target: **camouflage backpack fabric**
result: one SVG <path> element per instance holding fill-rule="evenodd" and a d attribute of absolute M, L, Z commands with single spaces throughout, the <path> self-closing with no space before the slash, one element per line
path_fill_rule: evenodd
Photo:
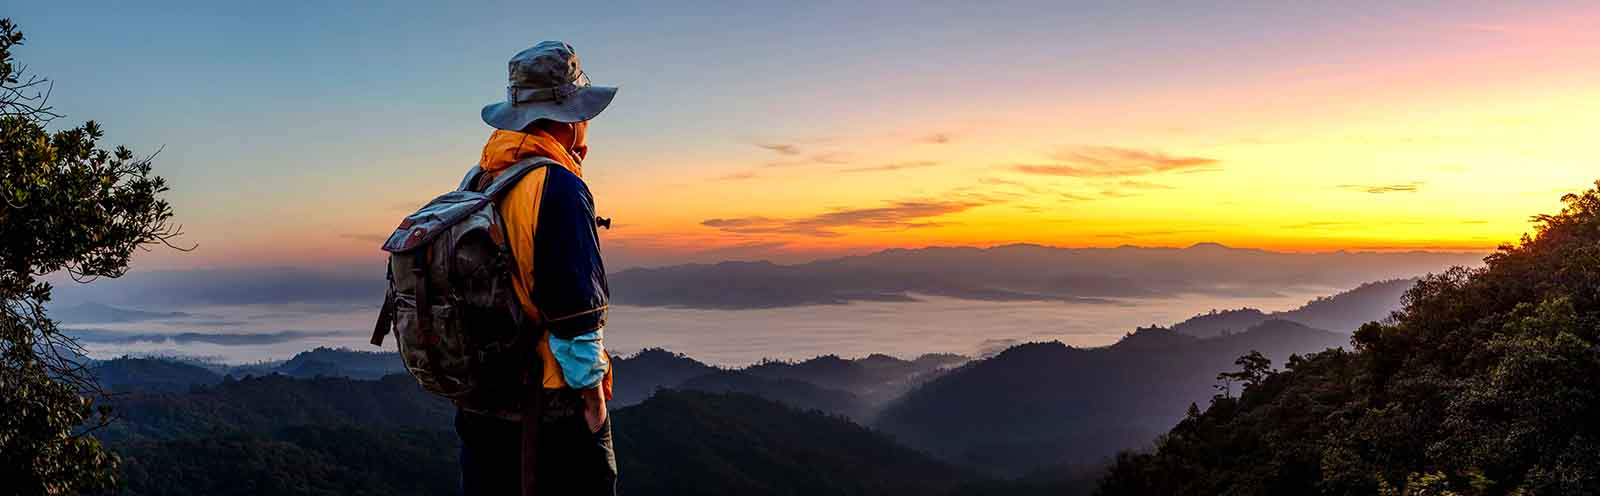
<path fill-rule="evenodd" d="M 393 331 L 405 367 L 425 390 L 450 399 L 465 409 L 512 418 L 522 412 L 523 380 L 538 361 L 533 354 L 538 334 L 519 305 L 512 282 L 516 266 L 496 204 L 521 178 L 538 168 L 558 164 L 548 158 L 534 157 L 511 166 L 480 188 L 482 170 L 475 165 L 456 190 L 437 197 L 402 221 L 381 248 L 390 253 L 388 271 L 389 285 L 371 342 L 380 347 L 385 335 Z"/>

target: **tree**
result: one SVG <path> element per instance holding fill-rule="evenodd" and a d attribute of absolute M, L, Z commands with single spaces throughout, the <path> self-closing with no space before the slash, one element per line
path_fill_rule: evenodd
<path fill-rule="evenodd" d="M 44 306 L 50 299 L 52 286 L 40 278 L 63 271 L 79 282 L 124 275 L 134 250 L 155 243 L 166 244 L 181 233 L 170 222 L 171 208 L 160 196 L 168 190 L 162 178 L 151 175 L 151 157 L 138 158 L 124 146 L 109 151 L 97 147 L 103 131 L 92 120 L 74 128 L 51 132 L 45 127 L 59 117 L 48 104 L 51 83 L 14 61 L 11 49 L 22 44 L 25 37 L 8 18 L 0 21 L 0 478 L 13 494 L 71 494 L 111 487 L 116 480 L 117 458 L 88 433 L 110 421 L 110 410 L 95 403 L 103 396 L 82 362 L 82 348 L 47 317 Z"/>
<path fill-rule="evenodd" d="M 1259 384 L 1271 374 L 1271 361 L 1257 350 L 1252 350 L 1247 354 L 1235 360 L 1235 364 L 1241 367 L 1241 371 L 1218 373 L 1217 380 L 1221 383 L 1214 387 L 1223 392 L 1224 397 L 1231 397 L 1231 387 L 1233 383 L 1240 382 L 1247 388 Z"/>

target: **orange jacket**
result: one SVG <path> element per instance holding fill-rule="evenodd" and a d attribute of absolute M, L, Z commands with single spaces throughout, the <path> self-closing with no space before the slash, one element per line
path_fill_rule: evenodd
<path fill-rule="evenodd" d="M 579 317 L 588 318 L 589 326 L 603 325 L 605 308 L 603 300 L 597 308 L 588 308 L 571 315 L 550 315 L 539 308 L 539 291 L 568 292 L 569 288 L 536 288 L 541 279 L 535 271 L 535 242 L 541 216 L 541 202 L 545 198 L 546 186 L 553 173 L 562 173 L 546 167 L 527 173 L 498 203 L 499 213 L 504 222 L 518 269 L 518 275 L 514 280 L 514 289 L 525 312 L 539 322 Z M 478 165 L 488 173 L 494 174 L 532 156 L 547 157 L 561 164 L 581 181 L 581 168 L 565 148 L 549 135 L 538 131 L 530 133 L 495 130 L 485 145 Z M 543 366 L 543 387 L 553 389 L 567 387 L 560 364 L 550 347 L 550 333 L 546 332 L 540 338 L 537 350 Z M 603 348 L 599 355 L 606 369 L 601 385 L 607 399 L 612 392 L 612 371 Z M 600 285 L 604 285 L 602 270 Z M 598 312 L 598 319 L 592 318 Z"/>

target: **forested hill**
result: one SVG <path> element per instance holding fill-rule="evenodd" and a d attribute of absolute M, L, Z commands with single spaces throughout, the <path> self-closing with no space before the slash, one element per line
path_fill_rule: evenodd
<path fill-rule="evenodd" d="M 1318 494 L 1593 494 L 1600 491 L 1600 354 L 1600 189 L 1565 197 L 1562 213 L 1538 216 L 1535 234 L 1488 257 L 1486 268 L 1453 270 L 1423 279 L 1407 293 L 1407 304 L 1392 323 L 1363 325 L 1353 336 L 1354 351 L 1329 351 L 1287 363 L 1285 371 L 1245 370 L 1249 385 L 1240 396 L 1219 398 L 1203 412 L 1193 412 L 1165 436 L 1153 453 L 1122 455 L 1099 491 L 1105 495 Z"/>
<path fill-rule="evenodd" d="M 120 420 L 97 435 L 123 456 L 124 494 L 282 494 L 435 495 L 457 491 L 456 439 L 451 429 L 452 405 L 423 391 L 407 376 L 390 376 L 378 381 L 331 378 L 299 379 L 280 375 L 227 381 L 185 393 L 137 393 L 120 397 L 115 404 Z M 902 446 L 877 433 L 840 418 L 800 410 L 753 396 L 664 390 L 639 405 L 613 411 L 624 494 L 939 494 L 996 484 Z"/>
<path fill-rule="evenodd" d="M 1281 360 L 1294 353 L 1308 353 L 1344 345 L 1349 337 L 1283 320 L 1269 320 L 1241 333 L 1203 340 L 1159 328 L 1140 329 L 1109 348 L 1072 348 L 1056 342 L 1016 346 L 993 357 L 963 366 L 921 386 L 890 405 L 879 417 L 876 425 L 908 443 L 962 463 L 1005 475 L 1017 475 L 1048 466 L 1095 463 L 1129 447 L 1145 446 L 1178 421 L 1192 401 L 1203 404 L 1215 392 L 1216 374 L 1233 369 L 1234 359 L 1255 349 Z"/>

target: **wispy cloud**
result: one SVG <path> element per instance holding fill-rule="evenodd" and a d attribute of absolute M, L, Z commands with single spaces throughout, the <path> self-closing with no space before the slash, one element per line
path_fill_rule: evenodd
<path fill-rule="evenodd" d="M 702 221 L 702 225 L 731 233 L 746 234 L 787 234 L 820 237 L 832 237 L 841 235 L 837 230 L 849 228 L 882 229 L 905 229 L 933 227 L 943 224 L 929 220 L 944 215 L 963 211 L 982 205 L 976 202 L 927 201 L 900 201 L 881 207 L 840 209 L 811 216 L 796 218 L 777 218 L 758 216 L 731 218 L 715 218 Z"/>
<path fill-rule="evenodd" d="M 1052 155 L 1053 163 L 1014 165 L 1015 170 L 1029 174 L 1074 177 L 1127 177 L 1151 175 L 1166 172 L 1198 172 L 1219 170 L 1220 159 L 1195 156 L 1174 156 L 1163 152 L 1104 146 L 1086 146 L 1066 149 Z"/>
<path fill-rule="evenodd" d="M 717 179 L 722 180 L 745 180 L 760 177 L 753 171 L 738 171 L 721 176 Z"/>
<path fill-rule="evenodd" d="M 913 161 L 892 163 L 883 165 L 843 169 L 842 172 L 865 172 L 888 171 L 916 168 L 922 168 L 936 166 L 942 163 L 938 161 L 925 160 L 923 161 Z"/>
<path fill-rule="evenodd" d="M 948 144 L 954 139 L 950 134 L 941 132 L 927 135 L 917 138 L 915 141 L 922 144 Z"/>
<path fill-rule="evenodd" d="M 802 153 L 798 145 L 786 143 L 757 143 L 758 147 L 775 152 L 780 155 L 789 156 L 794 156 Z"/>
<path fill-rule="evenodd" d="M 1393 184 L 1381 184 L 1373 185 L 1351 184 L 1337 185 L 1338 188 L 1374 194 L 1397 193 L 1412 193 L 1417 192 L 1424 183 L 1419 181 L 1414 182 Z"/>

